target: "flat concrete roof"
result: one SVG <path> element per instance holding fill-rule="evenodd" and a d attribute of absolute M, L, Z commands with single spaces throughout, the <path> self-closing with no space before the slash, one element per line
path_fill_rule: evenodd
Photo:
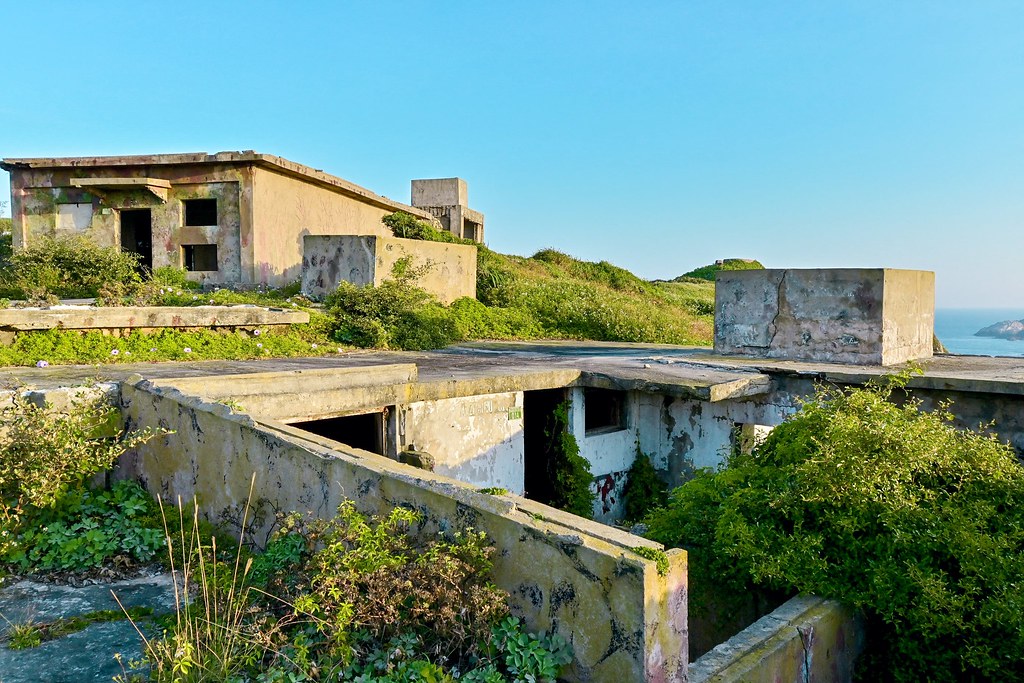
<path fill-rule="evenodd" d="M 238 361 L 226 360 L 32 368 L 16 367 L 0 368 L 0 383 L 7 388 L 23 387 L 44 389 L 77 385 L 96 380 L 119 381 L 136 374 L 155 379 L 361 367 L 413 362 L 418 368 L 418 384 L 433 387 L 429 394 L 448 396 L 577 385 L 637 390 L 714 401 L 770 393 L 772 376 L 787 375 L 856 384 L 900 370 L 903 366 L 883 367 L 754 359 L 717 355 L 709 348 L 662 345 L 589 342 L 482 342 L 427 352 L 354 351 L 325 357 Z M 909 386 L 917 388 L 1015 395 L 1024 395 L 1024 358 L 942 355 L 920 363 L 926 374 L 912 378 Z"/>
<path fill-rule="evenodd" d="M 0 168 L 5 170 L 73 168 L 78 169 L 158 166 L 163 165 L 223 164 L 253 165 L 262 167 L 352 196 L 379 207 L 394 211 L 402 211 L 427 219 L 434 218 L 428 212 L 390 199 L 334 175 L 277 156 L 247 151 L 224 151 L 213 154 L 198 152 L 167 154 L 67 157 L 9 158 L 0 160 Z"/>

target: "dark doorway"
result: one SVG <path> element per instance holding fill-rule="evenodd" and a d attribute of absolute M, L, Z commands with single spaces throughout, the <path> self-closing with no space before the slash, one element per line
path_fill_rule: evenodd
<path fill-rule="evenodd" d="M 139 257 L 140 268 L 144 271 L 150 271 L 152 267 L 152 218 L 150 209 L 125 209 L 120 211 L 121 250 L 125 252 L 136 253 Z"/>
<path fill-rule="evenodd" d="M 356 448 L 384 455 L 384 412 L 378 412 L 374 413 L 353 415 L 308 421 L 291 423 L 291 427 L 304 430 Z"/>
<path fill-rule="evenodd" d="M 523 410 L 524 428 L 524 480 L 525 496 L 530 499 L 547 504 L 554 500 L 555 485 L 550 472 L 549 464 L 552 460 L 554 440 L 549 434 L 555 427 L 554 410 L 567 399 L 567 392 L 563 389 L 524 391 L 524 406 Z"/>

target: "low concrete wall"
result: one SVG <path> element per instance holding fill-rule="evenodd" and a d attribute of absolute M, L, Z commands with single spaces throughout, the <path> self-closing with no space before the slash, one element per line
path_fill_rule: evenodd
<path fill-rule="evenodd" d="M 136 307 L 56 306 L 48 308 L 12 308 L 0 309 L 0 331 L 14 332 L 55 329 L 110 329 L 224 327 L 256 327 L 304 323 L 309 323 L 309 314 L 305 312 L 245 305 L 225 306 L 172 307 L 168 306 Z"/>
<path fill-rule="evenodd" d="M 443 303 L 450 303 L 460 297 L 476 297 L 476 246 L 366 235 L 306 235 L 303 240 L 302 279 L 302 293 L 312 298 L 319 299 L 335 290 L 343 280 L 359 286 L 372 285 L 376 286 L 393 277 L 393 268 L 401 258 L 410 258 L 412 268 L 428 267 L 426 272 L 416 279 L 416 285 L 437 296 Z"/>
<path fill-rule="evenodd" d="M 400 504 L 423 512 L 425 532 L 470 527 L 486 532 L 497 547 L 493 581 L 511 594 L 512 608 L 532 630 L 558 631 L 572 643 L 576 657 L 564 677 L 570 681 L 686 681 L 687 639 L 686 552 L 670 549 L 668 572 L 660 575 L 655 562 L 637 554 L 633 548 L 661 548 L 651 541 L 511 495 L 496 496 L 479 493 L 469 485 L 355 449 L 338 449 L 338 444 L 268 420 L 258 422 L 245 415 L 234 414 L 228 406 L 208 403 L 169 387 L 158 387 L 137 377 L 121 385 L 122 410 L 128 426 L 158 425 L 173 431 L 153 440 L 122 458 L 117 476 L 139 478 L 151 491 L 169 498 L 197 499 L 203 512 L 212 519 L 236 519 L 247 497 L 251 476 L 256 473 L 255 500 L 281 510 L 307 511 L 328 518 L 346 496 L 366 513 L 383 513 Z M 267 533 L 271 519 L 263 519 L 257 532 Z"/>
<path fill-rule="evenodd" d="M 871 269 L 812 269 L 721 271 L 716 275 L 715 352 L 727 354 L 735 353 L 765 358 L 861 364 L 887 365 L 932 357 L 934 318 L 934 272 L 875 268 Z"/>
<path fill-rule="evenodd" d="M 690 683 L 782 683 L 839 682 L 852 680 L 855 662 L 863 647 L 864 637 L 863 626 L 850 610 L 836 602 L 812 596 L 800 596 L 792 599 L 725 642 L 717 646 L 689 666 Z"/>

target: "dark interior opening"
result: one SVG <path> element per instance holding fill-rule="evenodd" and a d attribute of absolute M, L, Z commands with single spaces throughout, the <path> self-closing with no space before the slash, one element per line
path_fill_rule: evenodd
<path fill-rule="evenodd" d="M 183 255 L 183 264 L 186 271 L 218 271 L 217 252 L 217 246 L 204 244 L 202 245 L 182 245 Z"/>
<path fill-rule="evenodd" d="M 150 209 L 122 209 L 120 213 L 120 225 L 121 247 L 122 251 L 137 254 L 139 258 L 140 268 L 144 271 L 152 270 L 152 218 Z"/>
<path fill-rule="evenodd" d="M 549 465 L 552 460 L 554 439 L 545 432 L 552 433 L 555 426 L 554 413 L 557 406 L 566 400 L 567 395 L 564 389 L 524 391 L 523 417 L 524 421 L 524 479 L 525 497 L 548 505 L 554 498 L 555 486 Z"/>
<path fill-rule="evenodd" d="M 304 430 L 339 442 L 352 447 L 384 455 L 384 412 L 379 412 L 345 416 L 317 420 L 291 423 L 291 427 Z"/>
<path fill-rule="evenodd" d="M 217 199 L 191 199 L 183 201 L 185 214 L 184 221 L 185 226 L 214 226 L 218 224 L 217 215 Z"/>
<path fill-rule="evenodd" d="M 587 435 L 616 431 L 626 428 L 625 397 L 625 392 L 598 388 L 584 388 L 584 395 L 585 431 Z"/>

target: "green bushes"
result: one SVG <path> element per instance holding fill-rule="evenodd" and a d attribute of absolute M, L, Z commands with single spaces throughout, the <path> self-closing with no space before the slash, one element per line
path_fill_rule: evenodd
<path fill-rule="evenodd" d="M 394 236 L 401 238 L 474 245 L 475 241 L 458 237 L 447 231 L 439 229 L 427 222 L 417 219 L 410 214 L 403 212 L 396 212 L 382 218 L 382 222 L 391 230 Z"/>
<path fill-rule="evenodd" d="M 667 486 L 658 476 L 649 456 L 643 453 L 638 446 L 635 459 L 628 472 L 626 482 L 623 488 L 624 512 L 624 520 L 634 522 L 642 520 L 651 510 L 663 506 L 667 500 Z"/>
<path fill-rule="evenodd" d="M 100 247 L 83 238 L 69 238 L 55 239 L 45 238 L 11 255 L 11 265 L 6 274 L 6 287 L 23 292 L 26 298 L 36 301 L 46 301 L 58 298 L 81 298 L 98 296 L 102 290 L 111 288 L 127 290 L 137 287 L 142 283 L 137 256 L 113 247 Z"/>
<path fill-rule="evenodd" d="M 722 472 L 705 472 L 672 493 L 669 506 L 648 518 L 651 539 L 690 549 L 693 572 L 722 578 L 736 593 L 759 587 L 788 592 L 809 592 L 842 600 L 867 614 L 871 639 L 867 675 L 898 680 L 1013 680 L 1024 664 L 1024 533 L 1024 470 L 1009 447 L 979 433 L 954 429 L 946 409 L 926 414 L 915 400 L 895 403 L 891 384 L 858 389 L 824 389 L 748 455 L 735 454 Z"/>
<path fill-rule="evenodd" d="M 435 681 L 553 681 L 572 654 L 561 637 L 526 634 L 518 620 L 508 616 L 508 596 L 490 583 L 492 549 L 483 535 L 470 530 L 430 537 L 412 533 L 421 520 L 417 513 L 398 507 L 382 518 L 367 519 L 346 501 L 334 520 L 320 521 L 288 516 L 264 553 L 248 558 L 216 551 L 214 543 L 183 554 L 187 563 L 179 566 L 197 598 L 190 604 L 180 603 L 177 621 L 163 639 L 146 642 L 146 659 L 155 681 L 249 680 L 260 681 L 342 680 L 390 682 Z"/>
<path fill-rule="evenodd" d="M 0 435 L 0 564 L 23 571 L 62 569 L 98 566 L 117 554 L 134 561 L 147 561 L 159 545 L 160 535 L 153 533 L 152 511 L 147 505 L 148 498 L 137 486 L 122 483 L 109 492 L 87 490 L 87 479 L 110 468 L 121 454 L 155 435 L 150 429 L 106 438 L 117 418 L 116 408 L 100 400 L 76 399 L 66 411 L 34 404 L 16 393 L 3 411 Z"/>

